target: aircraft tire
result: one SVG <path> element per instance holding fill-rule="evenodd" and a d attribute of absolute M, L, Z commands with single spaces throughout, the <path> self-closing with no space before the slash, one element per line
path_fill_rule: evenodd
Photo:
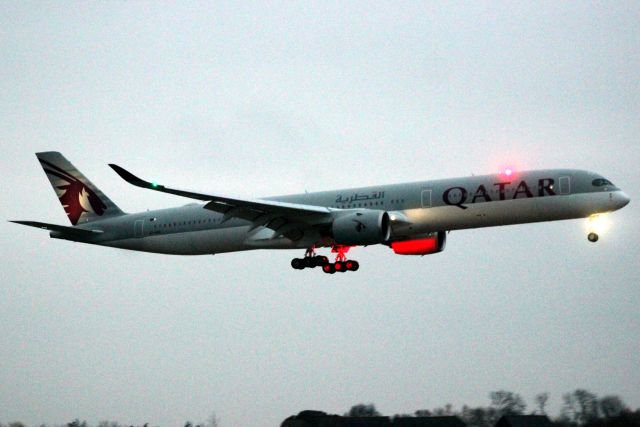
<path fill-rule="evenodd" d="M 588 239 L 589 241 L 594 243 L 598 241 L 599 237 L 598 234 L 592 232 L 588 234 Z"/>
<path fill-rule="evenodd" d="M 322 268 L 323 272 L 329 274 L 333 274 L 336 272 L 335 265 L 330 263 L 326 263 Z"/>
<path fill-rule="evenodd" d="M 349 271 L 357 271 L 359 268 L 359 263 L 356 261 L 354 260 L 350 260 L 346 262 L 346 266 Z"/>
<path fill-rule="evenodd" d="M 292 268 L 300 270 L 304 269 L 305 267 L 302 259 L 297 258 L 293 258 L 295 259 L 292 259 L 291 264 Z"/>
<path fill-rule="evenodd" d="M 316 265 L 319 266 L 323 266 L 329 263 L 328 257 L 319 255 L 314 257 Z"/>

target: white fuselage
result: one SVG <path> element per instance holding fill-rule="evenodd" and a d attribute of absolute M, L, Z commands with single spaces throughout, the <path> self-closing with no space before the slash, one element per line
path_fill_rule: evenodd
<path fill-rule="evenodd" d="M 591 188 L 590 184 L 597 175 L 586 171 L 564 170 L 527 171 L 518 177 L 485 176 L 364 188 L 268 198 L 264 200 L 302 203 L 326 208 L 329 213 L 354 209 L 374 209 L 387 211 L 391 218 L 391 240 L 407 239 L 433 232 L 504 225 L 582 218 L 619 209 L 628 203 L 629 199 L 618 187 Z M 210 254 L 257 249 L 292 249 L 316 246 L 331 246 L 337 243 L 329 236 L 311 232 L 296 240 L 277 235 L 272 229 L 263 226 L 255 227 L 251 222 L 235 218 L 226 220 L 222 214 L 205 209 L 199 203 L 181 207 L 126 215 L 91 223 L 92 227 L 99 227 L 103 232 L 99 237 L 85 242 L 107 246 L 147 252 L 188 255 Z M 553 187 L 549 182 L 563 183 L 564 188 Z M 53 231 L 51 237 L 68 238 Z"/>

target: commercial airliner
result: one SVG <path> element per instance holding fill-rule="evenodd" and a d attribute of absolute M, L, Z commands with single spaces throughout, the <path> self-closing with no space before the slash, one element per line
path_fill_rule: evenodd
<path fill-rule="evenodd" d="M 597 227 L 602 215 L 625 207 L 631 200 L 623 191 L 599 174 L 583 170 L 559 169 L 520 171 L 507 169 L 497 174 L 406 183 L 252 199 L 244 199 L 175 189 L 141 179 L 119 166 L 109 164 L 118 175 L 132 185 L 201 201 L 180 207 L 129 214 L 125 213 L 58 152 L 42 152 L 36 154 L 71 223 L 67 226 L 31 221 L 11 221 L 51 231 L 50 237 L 78 242 L 153 253 L 189 255 L 211 254 L 259 249 L 305 249 L 304 257 L 292 259 L 291 266 L 296 269 L 319 267 L 328 274 L 358 270 L 359 263 L 346 257 L 351 247 L 384 244 L 400 255 L 427 255 L 444 251 L 448 231 L 463 229 L 581 218 L 589 218 L 588 240 L 595 243 L 599 237 Z M 318 248 L 331 248 L 336 261 L 315 253 Z"/>

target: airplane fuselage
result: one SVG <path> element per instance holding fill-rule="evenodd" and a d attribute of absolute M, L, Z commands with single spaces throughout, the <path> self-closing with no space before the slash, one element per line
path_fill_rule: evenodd
<path fill-rule="evenodd" d="M 581 218 L 616 210 L 626 205 L 630 200 L 625 193 L 598 174 L 582 170 L 554 169 L 528 171 L 417 182 L 271 197 L 261 200 L 320 207 L 336 214 L 358 210 L 387 211 L 392 223 L 390 241 L 410 238 L 435 232 L 504 225 Z M 331 236 L 321 232 L 308 233 L 296 240 L 276 235 L 272 229 L 255 225 L 250 221 L 226 215 L 203 208 L 202 204 L 193 203 L 182 207 L 142 212 L 94 221 L 89 224 L 77 223 L 78 228 L 101 229 L 102 233 L 80 238 L 55 231 L 50 232 L 52 237 L 132 250 L 170 254 L 190 255 L 209 254 L 257 249 L 295 249 L 336 245 Z"/>

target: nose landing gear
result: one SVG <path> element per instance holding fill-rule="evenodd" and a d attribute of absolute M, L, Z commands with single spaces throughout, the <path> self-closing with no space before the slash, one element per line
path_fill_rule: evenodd
<path fill-rule="evenodd" d="M 610 226 L 610 223 L 606 214 L 594 214 L 589 217 L 587 223 L 588 236 L 587 237 L 590 242 L 594 243 L 598 241 L 601 234 L 606 232 Z"/>

